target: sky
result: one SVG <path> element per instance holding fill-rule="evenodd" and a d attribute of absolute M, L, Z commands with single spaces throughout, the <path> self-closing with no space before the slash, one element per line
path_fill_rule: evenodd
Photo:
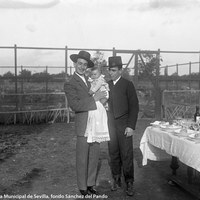
<path fill-rule="evenodd" d="M 14 44 L 23 47 L 54 47 L 63 48 L 67 46 L 70 48 L 83 48 L 110 49 L 114 48 L 119 49 L 138 50 L 136 49 L 147 50 L 176 51 L 200 51 L 200 0 L 0 0 L 0 46 L 14 46 Z M 60 65 L 64 66 L 64 53 L 60 52 L 33 50 L 21 50 L 18 54 L 18 65 Z M 172 64 L 199 61 L 199 54 L 161 54 L 165 64 Z M 0 49 L 0 66 L 7 65 L 13 65 L 13 50 Z M 0 75 L 2 70 L 6 69 L 0 69 Z"/>

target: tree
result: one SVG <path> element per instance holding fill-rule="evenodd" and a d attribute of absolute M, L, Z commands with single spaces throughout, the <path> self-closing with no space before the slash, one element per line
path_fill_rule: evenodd
<path fill-rule="evenodd" d="M 100 67 L 105 67 L 107 64 L 106 60 L 104 58 L 104 53 L 100 52 L 101 51 L 96 51 L 93 56 L 91 60 L 95 63 L 94 64 Z"/>
<path fill-rule="evenodd" d="M 49 73 L 45 70 L 42 72 L 33 74 L 32 77 L 33 77 L 35 81 L 40 81 L 45 82 L 48 78 L 48 81 L 51 77 Z"/>
<path fill-rule="evenodd" d="M 31 71 L 24 69 L 19 72 L 19 77 L 24 78 L 22 79 L 28 82 L 30 81 L 32 75 Z"/>
<path fill-rule="evenodd" d="M 101 51 L 96 51 L 93 56 L 91 60 L 92 60 L 97 67 L 98 65 L 101 70 L 102 74 L 106 75 L 105 76 L 105 79 L 108 80 L 109 80 L 109 75 L 106 65 L 107 67 L 107 62 L 104 58 L 104 53 L 100 52 Z"/>
<path fill-rule="evenodd" d="M 106 75 L 105 76 L 105 78 L 107 81 L 110 80 L 110 76 L 108 71 L 107 62 L 104 58 L 104 53 L 100 52 L 101 51 L 96 51 L 94 54 L 92 59 L 91 59 L 97 67 L 98 66 L 99 66 L 102 72 L 102 74 Z M 127 79 L 131 80 L 132 79 L 130 75 L 129 74 L 129 70 L 130 69 L 127 68 L 123 69 L 122 76 Z"/>
<path fill-rule="evenodd" d="M 152 76 L 156 76 L 156 68 L 158 64 L 162 61 L 162 59 L 157 57 L 155 54 L 143 54 L 141 59 L 138 64 L 139 75 L 144 77 L 148 76 L 146 77 Z M 160 75 L 160 70 L 159 73 Z"/>
<path fill-rule="evenodd" d="M 9 71 L 2 76 L 5 78 L 13 78 L 14 76 L 14 74 Z"/>
<path fill-rule="evenodd" d="M 178 76 L 178 74 L 179 73 L 175 72 L 170 75 L 172 76 Z"/>
<path fill-rule="evenodd" d="M 150 79 L 150 80 L 156 89 L 158 87 L 157 80 L 158 80 L 156 76 L 159 75 L 160 75 L 160 68 L 157 72 L 157 67 L 159 67 L 162 60 L 162 58 L 157 56 L 158 55 L 152 54 L 142 54 L 144 55 L 140 56 L 140 59 L 138 63 L 138 74 L 143 78 L 145 78 Z"/>
<path fill-rule="evenodd" d="M 157 75 L 160 75 L 160 70 L 157 69 L 157 67 L 159 67 L 161 61 L 162 61 L 161 57 L 158 56 L 153 54 L 143 54 L 143 56 L 140 56 L 140 62 L 138 63 L 139 75 L 142 77 L 150 79 L 151 83 L 153 84 L 154 90 L 153 90 L 155 101 L 155 105 L 157 105 L 155 108 L 156 117 L 159 118 L 161 118 L 161 107 L 160 107 L 162 99 L 162 93 L 161 88 L 159 84 Z"/>

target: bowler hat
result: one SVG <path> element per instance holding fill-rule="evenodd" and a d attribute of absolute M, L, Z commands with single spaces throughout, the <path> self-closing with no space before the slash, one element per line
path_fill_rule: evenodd
<path fill-rule="evenodd" d="M 90 56 L 91 56 L 89 52 L 85 51 L 81 50 L 83 51 L 81 51 L 77 54 L 74 54 L 70 55 L 71 60 L 76 63 L 78 58 L 80 58 L 86 60 L 88 63 L 88 68 L 90 68 L 94 66 L 94 63 L 90 60 Z"/>
<path fill-rule="evenodd" d="M 108 60 L 108 66 L 109 68 L 116 67 L 121 68 L 123 67 L 121 66 L 126 64 L 122 64 L 122 61 L 121 56 L 112 56 L 114 57 L 109 57 Z"/>

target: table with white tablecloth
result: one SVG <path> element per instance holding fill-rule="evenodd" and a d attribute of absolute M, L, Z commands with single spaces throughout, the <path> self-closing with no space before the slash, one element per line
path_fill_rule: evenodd
<path fill-rule="evenodd" d="M 157 127 L 156 128 L 151 126 L 150 126 L 148 127 L 147 127 L 140 142 L 140 149 L 143 155 L 143 165 L 147 165 L 147 159 L 154 160 L 163 160 L 170 157 L 170 156 L 174 156 L 178 158 L 180 161 L 196 170 L 200 172 L 200 143 L 196 143 L 187 139 L 188 138 L 175 136 L 172 132 L 164 131 Z"/>
<path fill-rule="evenodd" d="M 200 198 L 199 185 L 197 186 L 197 190 L 198 191 L 194 190 L 194 185 L 191 185 L 192 181 L 193 173 L 194 168 L 198 172 L 200 172 L 200 142 L 196 143 L 187 139 L 187 137 L 179 137 L 175 135 L 171 131 L 163 130 L 158 127 L 149 126 L 145 130 L 140 142 L 140 149 L 143 155 L 143 159 L 142 164 L 147 166 L 148 160 L 160 161 L 172 158 L 171 167 L 173 171 L 170 181 L 171 180 L 175 182 L 194 195 Z M 187 166 L 187 171 L 188 179 L 187 183 L 183 181 L 183 182 L 179 181 L 176 175 L 176 171 L 179 167 L 178 160 L 185 164 Z"/>

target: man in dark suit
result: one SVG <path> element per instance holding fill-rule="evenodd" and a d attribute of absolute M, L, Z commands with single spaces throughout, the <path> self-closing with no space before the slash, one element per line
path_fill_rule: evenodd
<path fill-rule="evenodd" d="M 139 108 L 138 100 L 136 92 L 133 83 L 121 77 L 122 71 L 122 61 L 120 56 L 116 56 L 112 57 L 109 57 L 108 64 L 109 69 L 109 73 L 112 79 L 108 82 L 110 90 L 109 99 L 108 103 L 109 103 L 108 121 L 109 126 L 110 140 L 108 143 L 109 152 L 111 163 L 111 170 L 113 178 L 113 184 L 111 190 L 116 191 L 121 185 L 121 173 L 123 170 L 123 173 L 126 185 L 126 194 L 133 197 L 134 191 L 133 185 L 134 179 L 133 151 L 133 135 L 135 134 L 135 130 Z"/>
<path fill-rule="evenodd" d="M 86 128 L 88 116 L 88 111 L 96 109 L 96 105 L 95 101 L 97 101 L 102 98 L 106 96 L 106 92 L 101 92 L 97 93 L 93 96 L 89 95 L 90 83 L 85 75 L 86 69 L 94 66 L 94 63 L 90 59 L 90 54 L 85 51 L 80 51 L 79 54 L 72 54 L 70 57 L 73 62 L 74 62 L 75 72 L 70 81 L 65 83 L 64 90 L 68 100 L 70 108 L 75 112 L 75 131 L 77 136 L 76 149 L 76 164 L 77 180 L 77 184 L 81 194 L 85 196 L 85 195 L 90 194 L 98 194 L 94 187 L 95 185 L 97 168 L 99 159 L 100 147 L 99 143 L 87 143 L 87 138 L 84 136 Z"/>

